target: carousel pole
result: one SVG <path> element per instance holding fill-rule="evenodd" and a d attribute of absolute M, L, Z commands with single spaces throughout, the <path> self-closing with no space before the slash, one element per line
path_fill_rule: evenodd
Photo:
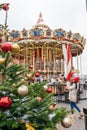
<path fill-rule="evenodd" d="M 37 67 L 38 65 L 37 69 L 39 70 L 40 69 L 39 62 L 40 62 L 39 55 L 39 48 L 36 48 L 37 58 L 36 56 Z"/>
<path fill-rule="evenodd" d="M 51 59 L 51 55 L 50 51 L 51 51 L 49 47 L 48 52 L 48 56 L 49 62 L 49 66 L 52 61 Z M 50 65 L 49 68 L 49 78 L 50 80 L 51 72 L 52 71 Z"/>
<path fill-rule="evenodd" d="M 46 47 L 45 46 L 46 42 L 44 43 L 43 52 L 43 56 L 44 68 L 44 73 L 46 73 Z"/>
<path fill-rule="evenodd" d="M 60 61 L 61 67 L 61 75 L 63 72 L 63 60 L 61 55 L 61 63 Z"/>
<path fill-rule="evenodd" d="M 53 64 L 54 68 L 53 66 L 54 74 L 55 76 L 56 74 L 55 68 L 56 64 L 55 52 L 55 48 L 53 48 L 53 53 L 54 59 L 53 61 L 54 63 L 53 62 L 54 66 Z"/>
<path fill-rule="evenodd" d="M 33 73 L 35 70 L 35 54 L 34 45 L 33 47 L 33 52 L 32 53 L 33 59 L 32 63 L 33 61 Z"/>
<path fill-rule="evenodd" d="M 47 74 L 48 72 L 47 76 L 47 80 L 49 80 L 49 66 L 48 55 L 48 43 L 47 45 L 47 54 L 46 52 L 47 56 Z"/>
<path fill-rule="evenodd" d="M 80 66 L 81 78 L 82 76 L 82 58 L 80 54 Z"/>
<path fill-rule="evenodd" d="M 27 64 L 26 68 L 28 68 L 28 44 L 26 44 L 26 66 Z"/>
<path fill-rule="evenodd" d="M 79 70 L 79 65 L 78 54 L 78 49 L 77 51 L 77 70 Z M 79 77 L 79 73 L 77 73 L 78 75 Z"/>
<path fill-rule="evenodd" d="M 42 54 L 41 61 L 43 61 L 43 46 L 42 49 Z"/>

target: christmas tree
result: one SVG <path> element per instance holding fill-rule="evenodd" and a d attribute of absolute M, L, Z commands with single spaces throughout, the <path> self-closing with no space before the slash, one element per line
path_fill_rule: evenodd
<path fill-rule="evenodd" d="M 32 70 L 30 67 L 23 65 L 19 65 L 13 61 L 13 54 L 15 55 L 16 52 L 20 51 L 20 47 L 17 44 L 8 42 L 7 39 L 8 38 L 7 31 L 6 32 L 7 27 L 5 23 L 5 26 L 2 26 L 3 28 L 0 30 L 0 77 L 0 130 L 47 130 L 52 130 L 56 129 L 56 124 L 62 121 L 67 114 L 69 112 L 65 109 L 67 108 L 59 108 L 55 107 L 55 101 L 53 97 L 54 94 L 51 89 L 50 89 L 46 86 L 46 82 L 43 82 L 41 83 L 37 81 L 36 83 L 35 78 L 39 77 L 39 73 L 37 72 L 32 72 Z M 9 4 L 2 4 L 1 3 L 0 8 L 6 11 L 7 12 L 9 8 L 8 5 Z M 3 35 L 5 38 L 5 40 L 3 42 L 2 37 Z M 5 32 L 4 30 L 5 33 L 3 33 L 3 29 L 4 28 Z"/>
<path fill-rule="evenodd" d="M 55 108 L 55 102 L 54 100 L 52 91 L 47 88 L 46 87 L 46 82 L 40 83 L 37 81 L 38 82 L 34 82 L 34 78 L 35 76 L 39 76 L 39 73 L 37 72 L 32 72 L 31 69 L 26 69 L 27 67 L 20 65 L 16 64 L 13 64 L 12 59 L 11 53 L 15 50 L 15 45 L 17 50 L 17 52 L 19 47 L 17 44 L 13 44 L 6 42 L 2 43 L 1 42 L 0 61 L 0 76 L 1 80 L 0 85 L 0 127 L 2 130 L 7 129 L 13 130 L 18 128 L 25 130 L 26 128 L 25 122 L 26 123 L 27 121 L 30 125 L 31 126 L 37 130 L 45 130 L 49 129 L 50 130 L 54 130 L 56 123 L 58 123 L 64 118 L 68 111 L 64 108 Z M 32 76 L 33 78 L 33 85 L 32 82 Z"/>

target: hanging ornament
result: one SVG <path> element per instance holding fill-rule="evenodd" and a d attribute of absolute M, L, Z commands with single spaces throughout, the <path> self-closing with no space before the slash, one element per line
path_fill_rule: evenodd
<path fill-rule="evenodd" d="M 23 85 L 19 87 L 17 92 L 18 92 L 19 95 L 23 96 L 27 94 L 28 94 L 28 87 L 24 85 Z"/>
<path fill-rule="evenodd" d="M 18 44 L 12 44 L 12 50 L 10 50 L 14 53 L 15 53 L 19 52 L 20 48 Z"/>
<path fill-rule="evenodd" d="M 71 127 L 74 121 L 74 117 L 72 115 L 68 115 L 68 116 L 64 118 L 61 122 L 62 126 L 66 128 L 67 128 Z"/>
<path fill-rule="evenodd" d="M 45 85 L 43 86 L 45 91 L 47 91 L 48 87 L 49 86 Z"/>
<path fill-rule="evenodd" d="M 37 71 L 35 74 L 35 77 L 39 77 L 40 75 Z"/>
<path fill-rule="evenodd" d="M 33 65 L 30 65 L 29 68 L 32 69 L 33 69 Z"/>
<path fill-rule="evenodd" d="M 12 48 L 11 43 L 7 42 L 4 42 L 1 46 L 2 51 L 7 52 L 12 50 Z"/>
<path fill-rule="evenodd" d="M 10 9 L 9 8 L 8 4 L 2 4 L 2 9 L 6 11 Z"/>
<path fill-rule="evenodd" d="M 52 92 L 52 88 L 50 86 L 47 90 L 48 93 L 51 93 Z"/>
<path fill-rule="evenodd" d="M 26 130 L 36 130 L 30 125 L 32 124 L 26 123 Z"/>
<path fill-rule="evenodd" d="M 40 97 L 36 97 L 36 99 L 40 102 L 42 102 L 42 98 Z"/>
<path fill-rule="evenodd" d="M 10 99 L 8 96 L 2 96 L 4 97 L 0 98 L 0 107 L 4 109 L 5 109 L 9 108 L 12 103 L 11 97 Z"/>
<path fill-rule="evenodd" d="M 54 109 L 53 105 L 50 105 L 49 110 L 51 111 L 55 110 Z"/>
<path fill-rule="evenodd" d="M 30 79 L 33 81 L 35 81 L 35 78 L 33 77 Z"/>
<path fill-rule="evenodd" d="M 5 58 L 2 58 L 1 56 L 0 60 L 0 64 L 4 64 L 5 62 Z"/>
<path fill-rule="evenodd" d="M 29 75 L 28 73 L 26 77 L 29 79 L 33 78 L 32 77 L 32 74 L 30 73 Z"/>

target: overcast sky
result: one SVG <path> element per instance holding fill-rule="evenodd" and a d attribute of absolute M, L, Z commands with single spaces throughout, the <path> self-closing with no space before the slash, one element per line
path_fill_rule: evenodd
<path fill-rule="evenodd" d="M 41 12 L 43 17 L 44 23 L 50 27 L 52 29 L 62 28 L 63 29 L 67 31 L 72 31 L 72 33 L 79 33 L 87 39 L 87 19 L 86 4 L 86 0 L 0 0 L 0 4 L 5 3 L 10 3 L 8 14 L 8 22 L 7 20 L 8 27 L 10 30 L 14 29 L 18 30 L 22 30 L 24 28 L 29 29 L 33 28 L 31 27 L 36 24 L 40 12 Z M 81 57 L 82 57 L 82 74 L 86 74 L 87 76 L 87 45 L 86 45 Z M 0 11 L 0 24 L 4 24 L 5 18 L 5 11 Z"/>

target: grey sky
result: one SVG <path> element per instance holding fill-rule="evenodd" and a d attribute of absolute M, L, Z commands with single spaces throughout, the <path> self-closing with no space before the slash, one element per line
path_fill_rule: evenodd
<path fill-rule="evenodd" d="M 31 29 L 34 24 L 36 24 L 40 11 L 41 12 L 43 16 L 44 22 L 46 24 L 52 29 L 61 28 L 67 31 L 71 31 L 70 30 L 74 33 L 79 33 L 87 39 L 87 19 L 86 4 L 86 0 L 0 0 L 0 4 L 5 3 L 10 3 L 10 8 L 8 12 L 8 27 L 11 31 L 11 29 L 22 30 L 23 28 L 30 29 Z M 82 72 L 83 74 L 87 74 L 87 54 L 87 45 L 86 45 L 82 55 Z M 5 16 L 5 11 L 0 11 L 0 24 L 4 24 Z"/>

